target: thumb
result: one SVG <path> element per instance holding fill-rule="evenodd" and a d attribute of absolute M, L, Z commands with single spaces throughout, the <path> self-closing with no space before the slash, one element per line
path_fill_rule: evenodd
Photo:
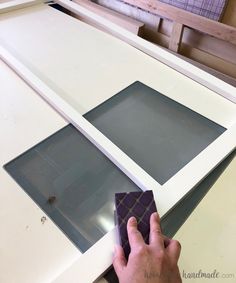
<path fill-rule="evenodd" d="M 178 261 L 180 254 L 181 250 L 181 246 L 179 242 L 175 240 L 173 240 L 171 239 L 166 249 L 168 253 L 171 260 L 176 264 Z"/>
<path fill-rule="evenodd" d="M 125 257 L 123 249 L 120 245 L 116 245 L 115 248 L 115 253 L 113 259 L 113 266 L 118 277 L 121 275 L 122 271 L 126 266 L 127 265 L 127 261 Z"/>

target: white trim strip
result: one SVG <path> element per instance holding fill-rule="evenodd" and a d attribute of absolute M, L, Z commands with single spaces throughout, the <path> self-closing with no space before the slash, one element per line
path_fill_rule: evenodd
<path fill-rule="evenodd" d="M 19 9 L 24 8 L 35 5 L 42 3 L 44 3 L 44 1 L 42 0 L 15 0 L 6 2 L 0 4 L 0 14 L 5 13 Z"/>
<path fill-rule="evenodd" d="M 236 147 L 236 123 L 235 123 L 229 128 L 212 143 L 201 152 L 192 160 L 179 171 L 163 185 L 162 189 L 159 193 L 154 192 L 155 197 L 158 202 L 158 209 L 161 216 L 165 215 L 172 208 L 195 187 L 199 184 L 200 181 L 204 178 L 232 152 Z"/>
<path fill-rule="evenodd" d="M 157 183 L 155 179 L 153 178 L 113 143 L 79 113 L 68 103 L 59 96 L 34 74 L 18 60 L 5 49 L 4 47 L 0 46 L 0 58 L 7 64 L 29 85 L 44 99 L 69 122 L 71 123 L 102 152 L 117 166 L 136 184 L 144 191 L 148 189 L 159 190 L 162 186 Z"/>

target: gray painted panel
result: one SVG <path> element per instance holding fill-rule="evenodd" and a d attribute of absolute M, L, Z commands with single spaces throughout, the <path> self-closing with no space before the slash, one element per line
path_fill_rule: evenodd
<path fill-rule="evenodd" d="M 5 165 L 7 171 L 39 206 L 45 211 L 58 226 L 62 229 L 81 251 L 84 252 L 110 230 L 114 227 L 114 193 L 119 192 L 136 191 L 140 190 L 135 184 L 77 130 L 73 126 L 69 125 L 26 152 L 22 155 Z"/>
<path fill-rule="evenodd" d="M 225 128 L 204 117 L 188 108 L 163 95 L 155 90 L 139 82 L 136 82 L 125 89 L 105 102 L 83 116 L 88 120 L 154 178 L 161 184 L 163 184 L 194 158 L 220 135 L 225 131 Z"/>

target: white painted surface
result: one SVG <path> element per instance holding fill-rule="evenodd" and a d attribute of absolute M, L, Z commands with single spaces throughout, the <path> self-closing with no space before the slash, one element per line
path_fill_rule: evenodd
<path fill-rule="evenodd" d="M 235 148 L 236 132 L 236 123 L 232 126 L 216 140 L 161 187 L 158 183 L 154 180 L 144 171 L 139 169 L 139 167 L 88 122 L 80 114 L 75 111 L 73 107 L 62 99 L 23 65 L 2 48 L 0 52 L 3 57 L 14 69 L 18 73 L 44 98 L 57 109 L 100 149 L 123 171 L 138 185 L 144 190 L 152 188 L 160 215 L 162 216 L 166 213 L 194 187 L 205 176 L 226 156 Z M 78 277 L 82 278 L 86 282 L 92 282 L 106 270 L 111 263 L 111 257 L 115 240 L 115 228 L 108 233 L 99 241 L 93 246 L 58 278 L 55 282 L 77 282 Z M 93 268 L 91 269 L 91 262 L 93 262 Z"/>
<path fill-rule="evenodd" d="M 45 214 L 37 206 L 3 169 L 3 165 L 26 150 L 67 124 L 65 121 L 30 88 L 8 67 L 4 63 L 0 62 L 0 83 L 1 87 L 0 96 L 0 128 L 1 132 L 0 145 L 1 150 L 0 157 L 0 180 L 1 184 L 0 193 L 0 220 L 1 224 L 0 243 L 0 264 L 1 268 L 0 277 L 0 283 L 24 283 L 49 282 L 72 263 L 80 254 L 77 249 L 53 223 L 48 217 L 43 225 L 41 219 Z"/>
<path fill-rule="evenodd" d="M 236 171 L 236 157 L 233 160 L 214 185 L 199 205 L 175 236 L 181 243 L 182 249 L 179 265 L 181 273 L 197 273 L 201 270 L 204 273 L 213 273 L 215 269 L 219 274 L 219 279 L 193 278 L 191 279 L 183 278 L 183 283 L 191 282 L 194 283 L 210 282 L 231 283 L 236 283 L 236 263 L 235 259 L 236 249 L 234 242 L 236 238 L 236 191 L 235 189 L 236 179 L 235 175 Z"/>
<path fill-rule="evenodd" d="M 136 80 L 140 81 L 197 111 L 220 124 L 231 125 L 235 117 L 235 105 L 219 96 L 212 91 L 188 78 L 129 45 L 109 35 L 95 29 L 50 7 L 40 5 L 1 15 L 0 31 L 1 35 L 0 43 L 29 68 L 35 74 L 59 95 L 63 98 L 82 114 L 90 110 Z"/>
<path fill-rule="evenodd" d="M 1 35 L 1 44 L 5 47 L 22 62 L 45 83 L 70 105 L 74 107 L 79 113 L 83 114 L 138 79 L 148 85 L 219 123 L 226 127 L 230 127 L 235 123 L 236 115 L 236 106 L 208 89 L 196 83 L 190 79 L 122 42 L 94 29 L 51 8 L 41 5 L 1 15 L 0 31 Z M 83 278 L 84 282 L 90 282 L 107 267 L 111 262 L 114 240 L 114 231 L 104 237 L 83 256 L 82 265 L 80 260 L 67 272 L 59 278 L 57 282 L 78 282 L 78 278 Z M 216 148 L 220 150 L 220 155 L 214 155 L 214 151 L 210 150 L 210 156 L 214 156 L 214 163 L 219 161 L 233 145 L 231 133 L 224 136 L 227 145 L 226 149 L 222 150 L 222 140 L 216 142 Z M 78 253 L 68 240 L 64 245 L 69 245 L 72 250 L 68 254 L 69 259 L 66 264 L 63 257 L 63 264 L 57 264 L 58 268 L 52 269 L 54 274 L 47 274 L 47 278 L 52 278 L 57 272 L 61 271 L 78 257 Z M 191 171 L 187 165 L 183 170 L 190 175 L 187 181 L 194 185 L 202 174 L 212 166 L 212 162 L 206 162 L 200 171 L 200 175 L 193 179 L 191 177 Z M 163 214 L 168 206 L 163 199 L 167 193 L 163 192 L 161 197 L 157 196 L 158 204 Z M 182 184 L 180 178 L 177 187 L 180 191 L 174 196 L 179 198 L 188 188 L 181 190 Z M 41 120 L 41 114 L 35 112 L 37 119 Z M 200 156 L 200 164 L 205 161 L 204 156 Z M 45 132 L 42 139 L 49 135 Z M 55 247 L 59 241 L 55 238 Z M 27 138 L 30 143 L 34 143 L 31 139 Z M 61 241 L 66 241 L 63 235 Z M 42 105 L 47 105 L 42 100 Z M 56 234 L 57 229 L 53 226 Z M 30 146 L 26 144 L 25 149 Z M 21 121 L 23 126 L 25 121 Z M 19 250 L 19 254 L 24 251 Z M 29 278 L 33 276 L 31 272 Z M 35 245 L 34 241 L 31 247 Z"/>
<path fill-rule="evenodd" d="M 42 0 L 9 0 L 5 1 L 0 1 L 0 14 L 3 13 L 5 13 L 19 9 L 31 6 L 39 4 L 45 2 Z"/>

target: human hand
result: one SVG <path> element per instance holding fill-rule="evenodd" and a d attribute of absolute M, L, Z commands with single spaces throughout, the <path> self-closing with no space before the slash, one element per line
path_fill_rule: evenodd
<path fill-rule="evenodd" d="M 134 216 L 128 220 L 127 227 L 128 237 L 131 249 L 129 257 L 127 261 L 124 255 L 124 252 L 121 246 L 116 246 L 113 262 L 114 268 L 119 279 L 119 283 L 180 283 L 182 282 L 177 264 L 180 254 L 181 247 L 178 241 L 166 238 L 161 231 L 159 214 L 153 213 L 150 218 L 150 227 L 149 244 L 145 243 L 141 234 L 137 228 L 137 221 Z"/>

